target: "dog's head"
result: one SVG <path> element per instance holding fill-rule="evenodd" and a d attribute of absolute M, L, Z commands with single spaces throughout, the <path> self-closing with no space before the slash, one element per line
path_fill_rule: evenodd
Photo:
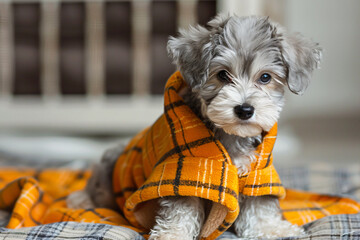
<path fill-rule="evenodd" d="M 284 92 L 286 85 L 294 93 L 301 94 L 305 91 L 310 80 L 312 71 L 318 66 L 321 56 L 321 50 L 317 44 L 310 41 L 297 34 L 289 34 L 280 26 L 272 22 L 267 17 L 248 17 L 226 16 L 220 15 L 208 23 L 207 29 L 200 26 L 192 27 L 188 30 L 181 30 L 179 38 L 170 37 L 167 48 L 170 55 L 193 92 L 197 95 L 202 104 L 202 115 L 212 121 L 216 127 L 222 128 L 225 132 L 243 137 L 258 136 L 262 131 L 268 131 L 278 119 L 284 103 Z"/>

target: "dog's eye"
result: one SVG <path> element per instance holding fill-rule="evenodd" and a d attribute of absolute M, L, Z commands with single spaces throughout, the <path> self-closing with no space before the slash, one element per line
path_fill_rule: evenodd
<path fill-rule="evenodd" d="M 220 70 L 222 71 L 218 72 L 218 77 L 220 81 L 227 83 L 232 83 L 232 80 L 229 74 L 226 70 Z"/>
<path fill-rule="evenodd" d="M 271 81 L 271 77 L 272 78 L 270 74 L 266 73 L 265 73 L 261 75 L 259 79 L 259 82 L 263 84 L 267 84 Z"/>

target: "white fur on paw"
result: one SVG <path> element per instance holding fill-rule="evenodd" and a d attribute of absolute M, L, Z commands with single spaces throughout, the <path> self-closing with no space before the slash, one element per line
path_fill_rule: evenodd
<path fill-rule="evenodd" d="M 306 233 L 305 232 L 302 228 L 296 225 L 294 225 L 287 221 L 284 220 L 280 221 L 276 221 L 268 223 L 258 223 L 260 224 L 250 229 L 246 229 L 242 234 L 242 237 L 249 238 L 255 238 L 253 239 L 262 238 L 270 238 L 285 237 L 302 236 Z"/>
<path fill-rule="evenodd" d="M 68 208 L 79 209 L 86 209 L 93 208 L 95 207 L 87 192 L 83 191 L 77 191 L 72 193 L 67 197 L 66 201 L 67 205 Z"/>
<path fill-rule="evenodd" d="M 190 237 L 188 233 L 187 233 L 185 229 L 183 231 L 179 231 L 179 229 L 175 229 L 171 230 L 171 226 L 170 225 L 168 229 L 155 229 L 151 230 L 149 240 L 192 240 L 195 238 L 192 236 Z M 155 226 L 155 228 L 157 227 L 159 226 Z"/>
<path fill-rule="evenodd" d="M 156 223 L 150 233 L 150 240 L 192 240 L 196 239 L 200 232 L 201 227 L 203 223 L 205 216 L 202 199 L 195 197 L 183 197 L 179 198 L 165 198 L 159 200 L 160 210 L 159 208 L 158 214 L 155 219 Z"/>
<path fill-rule="evenodd" d="M 188 237 L 184 235 L 180 235 L 175 233 L 160 233 L 152 230 L 150 234 L 149 240 L 192 240 L 195 238 L 191 237 Z"/>
<path fill-rule="evenodd" d="M 169 234 L 152 234 L 149 238 L 149 240 L 171 240 L 182 239 L 180 238 L 177 236 L 176 236 Z"/>

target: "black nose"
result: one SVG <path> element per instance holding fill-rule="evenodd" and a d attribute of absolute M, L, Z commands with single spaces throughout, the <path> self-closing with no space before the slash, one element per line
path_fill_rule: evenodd
<path fill-rule="evenodd" d="M 245 120 L 249 119 L 253 116 L 254 112 L 254 107 L 246 103 L 243 104 L 235 107 L 234 106 L 234 111 L 235 113 L 240 119 Z"/>

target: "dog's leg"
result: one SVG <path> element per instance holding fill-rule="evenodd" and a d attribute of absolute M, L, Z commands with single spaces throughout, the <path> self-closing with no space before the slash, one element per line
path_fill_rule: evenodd
<path fill-rule="evenodd" d="M 84 190 L 80 191 L 76 191 L 71 193 L 66 199 L 66 203 L 68 208 L 77 209 L 86 209 L 95 208 L 95 206 L 88 193 Z"/>
<path fill-rule="evenodd" d="M 237 219 L 234 224 L 235 230 L 238 236 L 246 238 L 265 238 L 282 237 L 299 236 L 304 234 L 304 230 L 300 227 L 282 219 L 281 211 L 280 210 L 278 200 L 276 197 L 268 196 L 263 196 L 261 197 L 243 197 L 240 203 L 240 213 Z"/>
<path fill-rule="evenodd" d="M 11 215 L 11 213 L 7 211 L 3 210 L 0 210 L 0 227 L 5 227 L 8 223 L 10 219 Z"/>
<path fill-rule="evenodd" d="M 98 207 L 105 208 L 116 209 L 117 207 L 113 193 L 112 186 L 112 172 L 115 163 L 119 156 L 123 150 L 122 146 L 112 148 L 106 151 L 103 156 L 100 164 L 96 164 L 93 170 L 92 176 L 90 178 L 85 189 L 81 191 L 74 192 L 68 196 L 66 201 L 69 208 L 79 209 L 81 208 L 85 209 Z"/>
<path fill-rule="evenodd" d="M 160 209 L 156 218 L 156 223 L 150 233 L 150 240 L 190 240 L 197 239 L 200 233 L 201 228 L 203 224 L 205 216 L 204 209 L 204 205 L 202 199 L 195 197 L 170 197 L 170 198 L 159 199 Z"/>

